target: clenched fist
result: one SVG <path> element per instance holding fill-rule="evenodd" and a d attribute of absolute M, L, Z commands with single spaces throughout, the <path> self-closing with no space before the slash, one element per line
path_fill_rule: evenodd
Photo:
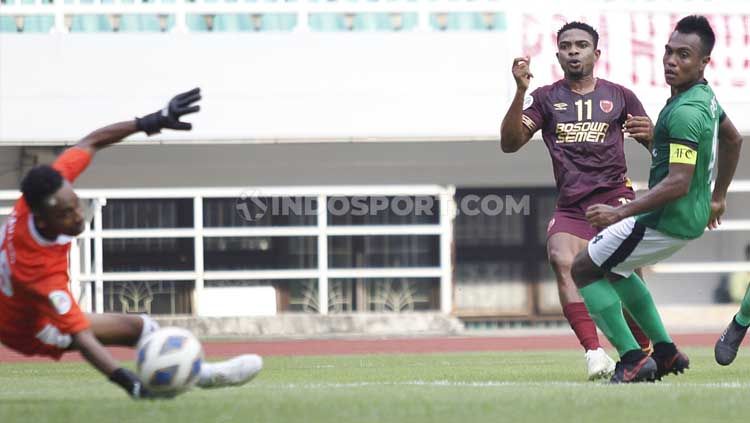
<path fill-rule="evenodd" d="M 513 62 L 512 73 L 516 82 L 518 90 L 526 90 L 529 86 L 530 80 L 533 76 L 529 69 L 530 63 L 530 57 L 526 56 L 527 57 L 521 57 L 515 58 Z"/>

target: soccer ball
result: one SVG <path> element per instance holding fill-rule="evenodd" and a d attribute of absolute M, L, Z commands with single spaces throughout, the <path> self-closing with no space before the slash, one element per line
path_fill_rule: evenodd
<path fill-rule="evenodd" d="M 203 352 L 202 345 L 194 335 L 186 329 L 174 327 L 165 327 L 154 332 L 144 339 L 137 349 L 136 361 L 137 373 L 144 386 L 154 393 L 169 396 L 174 396 L 191 388 L 197 381 L 203 360 Z"/>

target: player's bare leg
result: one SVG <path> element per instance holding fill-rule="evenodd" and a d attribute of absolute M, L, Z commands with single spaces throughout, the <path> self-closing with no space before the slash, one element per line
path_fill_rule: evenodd
<path fill-rule="evenodd" d="M 548 258 L 551 266 L 556 276 L 559 297 L 563 312 L 571 327 L 585 350 L 588 377 L 592 380 L 607 377 L 614 371 L 615 363 L 604 351 L 599 342 L 596 326 L 591 318 L 581 297 L 571 275 L 571 269 L 576 255 L 586 247 L 588 241 L 568 233 L 558 232 L 549 237 L 547 245 Z"/>
<path fill-rule="evenodd" d="M 87 318 L 91 325 L 91 330 L 99 341 L 105 345 L 132 346 L 136 346 L 140 340 L 144 338 L 159 328 L 159 325 L 147 315 L 141 315 L 106 313 L 98 314 L 88 313 Z"/>

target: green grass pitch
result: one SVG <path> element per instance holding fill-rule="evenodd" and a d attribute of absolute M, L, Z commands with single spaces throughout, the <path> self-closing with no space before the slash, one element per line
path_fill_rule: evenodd
<path fill-rule="evenodd" d="M 750 357 L 741 355 L 731 367 L 723 368 L 715 364 L 710 349 L 688 349 L 693 368 L 682 376 L 670 376 L 660 383 L 619 386 L 584 381 L 583 356 L 578 351 L 473 353 L 426 355 L 387 355 L 266 358 L 264 371 L 253 381 L 243 387 L 207 391 L 195 389 L 173 400 L 135 402 L 83 363 L 0 364 L 0 422 L 118 422 L 379 422 L 462 422 L 598 422 L 745 422 L 750 411 Z"/>

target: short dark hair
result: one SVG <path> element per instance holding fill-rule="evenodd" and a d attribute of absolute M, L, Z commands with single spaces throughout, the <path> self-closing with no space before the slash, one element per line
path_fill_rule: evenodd
<path fill-rule="evenodd" d="M 575 29 L 579 29 L 584 31 L 588 33 L 592 36 L 595 50 L 598 47 L 599 35 L 597 31 L 589 24 L 577 21 L 565 23 L 557 32 L 557 40 L 559 41 L 561 34 L 568 30 Z"/>
<path fill-rule="evenodd" d="M 694 33 L 700 37 L 704 54 L 710 55 L 715 44 L 715 35 L 707 18 L 700 15 L 690 15 L 681 19 L 676 25 L 674 31 L 686 34 Z"/>
<path fill-rule="evenodd" d="M 47 164 L 33 167 L 26 175 L 21 182 L 21 189 L 24 198 L 27 204 L 33 212 L 38 212 L 43 210 L 47 201 L 54 193 L 58 191 L 63 184 L 63 176 L 56 170 Z"/>

